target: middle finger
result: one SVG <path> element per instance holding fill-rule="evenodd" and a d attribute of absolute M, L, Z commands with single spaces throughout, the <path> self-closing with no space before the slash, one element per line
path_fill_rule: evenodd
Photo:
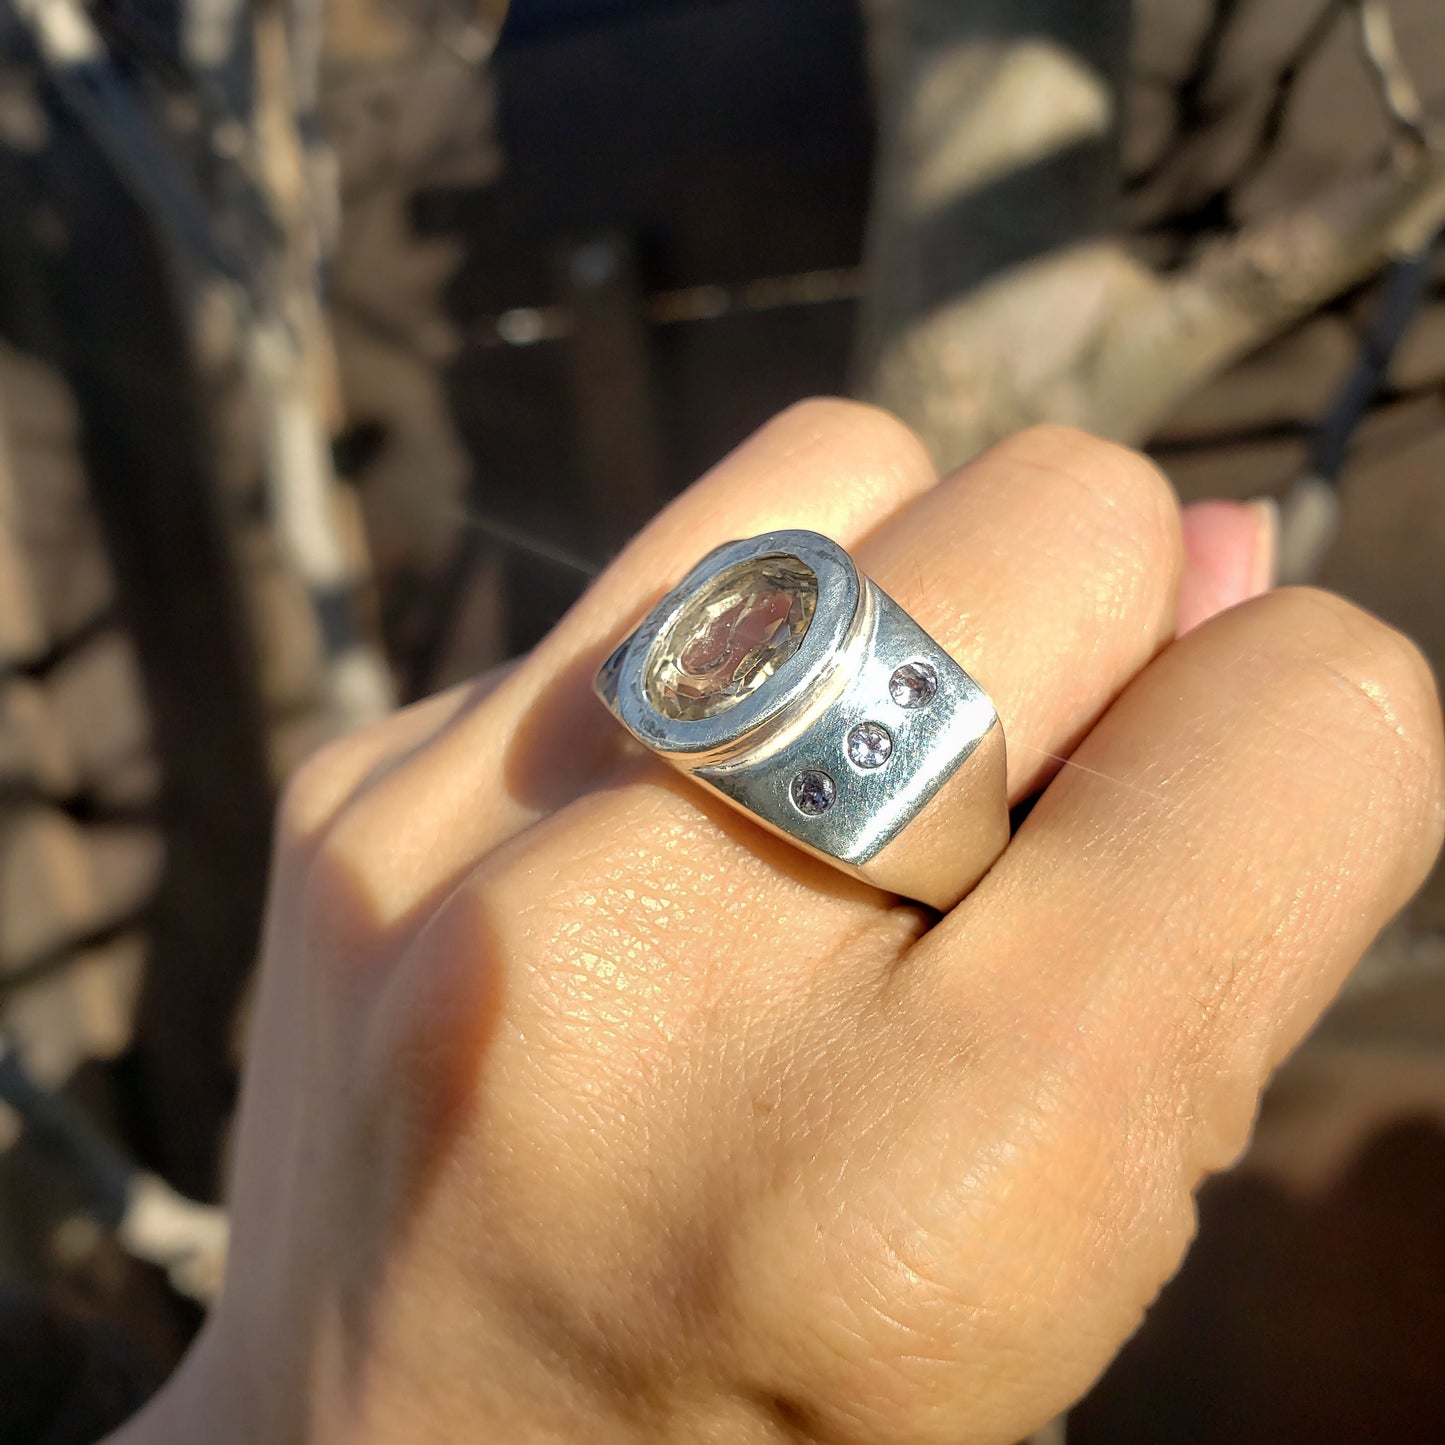
<path fill-rule="evenodd" d="M 1016 799 L 1034 787 L 1171 634 L 1181 551 L 1177 506 L 1164 478 L 1136 454 L 1064 429 L 1028 432 L 992 450 L 896 514 L 858 548 L 859 565 L 921 622 L 990 692 L 1002 718 L 1010 757 L 1010 795 Z M 813 914 L 821 910 L 840 939 L 859 926 L 859 916 L 844 897 L 866 905 L 870 892 L 722 807 L 702 787 L 679 778 L 659 760 L 634 762 L 612 785 L 565 807 L 487 866 L 491 887 L 515 871 L 520 893 L 546 912 L 583 892 L 598 901 L 599 878 L 619 908 L 593 908 L 614 932 L 630 915 L 622 900 L 665 896 L 669 915 L 710 940 L 743 909 L 760 919 L 778 917 L 812 937 Z M 947 869 L 951 835 L 920 820 L 907 829 L 931 870 Z M 727 967 L 746 976 L 750 951 L 743 940 Z M 538 899 L 539 879 L 558 896 Z"/>

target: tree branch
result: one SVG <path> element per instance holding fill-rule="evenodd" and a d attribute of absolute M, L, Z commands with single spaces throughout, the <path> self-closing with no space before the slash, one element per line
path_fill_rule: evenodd
<path fill-rule="evenodd" d="M 1445 154 L 1425 150 L 1406 168 L 1359 177 L 1310 204 L 1275 216 L 1209 248 L 1180 276 L 1161 278 L 1132 256 L 1121 241 L 1106 241 L 1057 251 L 1004 273 L 922 317 L 895 337 L 877 366 L 870 394 L 917 427 L 941 465 L 954 465 L 1017 427 L 1041 420 L 1066 421 L 1127 442 L 1142 442 L 1188 392 L 1298 319 L 1372 274 L 1393 257 L 1418 250 L 1445 221 Z"/>

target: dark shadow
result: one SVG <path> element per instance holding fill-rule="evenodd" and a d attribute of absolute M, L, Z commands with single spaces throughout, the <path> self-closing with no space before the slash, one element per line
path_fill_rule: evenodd
<path fill-rule="evenodd" d="M 234 1101 L 232 1031 L 236 1007 L 254 962 L 270 844 L 271 787 L 263 712 L 234 548 L 235 515 L 221 489 L 213 396 L 191 349 L 188 266 L 78 116 L 73 95 L 57 93 L 17 26 L 0 34 L 0 59 L 30 80 L 46 123 L 34 150 L 0 149 L 0 337 L 52 364 L 69 388 L 78 422 L 78 448 L 105 552 L 82 563 L 111 573 L 117 602 L 30 664 L 39 676 L 116 624 L 130 634 L 142 681 L 151 743 L 161 763 L 161 790 L 155 812 L 165 843 L 165 866 L 147 918 L 149 949 L 128 1080 L 137 1116 L 151 1120 L 146 1161 L 188 1194 L 213 1198 L 218 1185 L 222 1133 Z M 28 976 L 39 977 L 60 960 L 28 960 Z"/>
<path fill-rule="evenodd" d="M 464 338 L 510 308 L 554 306 L 565 301 L 556 260 L 565 247 L 603 233 L 621 236 L 635 262 L 641 297 L 681 287 L 723 285 L 857 264 L 862 252 L 872 131 L 861 22 L 853 0 L 696 0 L 682 4 L 584 2 L 514 8 L 492 68 L 502 174 L 474 191 L 433 187 L 408 198 L 409 221 L 419 239 L 462 239 L 466 255 L 445 296 L 446 312 Z M 856 303 L 842 300 L 646 326 L 649 393 L 662 494 L 676 492 L 775 412 L 802 395 L 843 390 Z M 566 335 L 531 345 L 466 344 L 444 370 L 443 383 L 458 435 L 472 462 L 472 510 L 595 564 L 606 561 L 610 543 L 590 521 L 599 505 L 578 431 L 579 385 Z M 582 591 L 583 579 L 516 552 L 508 557 L 505 582 L 511 649 L 521 652 L 538 640 Z M 619 498 L 613 504 L 609 537 L 629 534 L 647 520 Z"/>
<path fill-rule="evenodd" d="M 1199 1237 L 1180 1271 L 1098 1386 L 1070 1415 L 1068 1445 L 1426 1445 L 1445 1437 L 1445 1131 L 1437 1120 L 1405 1120 L 1377 1134 L 1333 1186 L 1316 1198 L 1300 1198 L 1244 1170 L 1215 1180 L 1201 1193 Z"/>
<path fill-rule="evenodd" d="M 24 1290 L 0 1284 L 0 1439 L 8 1445 L 90 1445 L 132 1415 L 159 1383 L 159 1377 L 120 1332 Z"/>

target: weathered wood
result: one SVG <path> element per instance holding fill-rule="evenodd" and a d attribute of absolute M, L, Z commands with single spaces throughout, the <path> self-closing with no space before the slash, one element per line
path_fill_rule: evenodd
<path fill-rule="evenodd" d="M 1423 245 L 1445 219 L 1445 154 L 1420 150 L 1386 173 L 1371 165 L 1278 209 L 1200 249 L 1174 273 L 1158 273 L 1127 240 L 1097 234 L 1106 203 L 1089 185 L 1104 185 L 1110 170 L 1102 161 L 1118 103 L 1097 41 L 1080 40 L 1075 24 L 1092 18 L 1100 36 L 1109 34 L 1108 0 L 1072 7 L 1041 0 L 1009 9 L 1007 24 L 990 5 L 954 7 L 937 0 L 896 0 L 893 74 L 904 93 L 892 102 L 878 183 L 872 253 L 875 299 L 863 352 L 863 389 L 918 428 L 941 466 L 953 465 L 1010 431 L 1037 421 L 1065 421 L 1126 442 L 1142 443 L 1190 391 L 1390 261 Z M 1329 32 L 1330 10 L 1300 43 L 1307 57 Z"/>
<path fill-rule="evenodd" d="M 185 1191 L 203 1196 L 216 1188 L 222 1126 L 233 1100 L 232 1026 L 235 1007 L 254 961 L 269 845 L 271 788 L 251 645 L 213 456 L 171 265 L 141 211 L 88 137 L 58 107 L 41 198 L 62 224 L 65 243 L 46 256 L 42 270 L 62 368 L 75 396 L 88 479 L 144 682 L 154 747 L 164 762 L 162 813 L 168 861 L 153 914 L 154 933 L 134 1043 L 139 1116 L 149 1121 L 154 1162 Z"/>
<path fill-rule="evenodd" d="M 62 814 L 36 801 L 22 808 L 7 808 L 0 822 L 0 981 L 7 969 L 18 966 L 73 937 L 79 937 L 97 925 L 96 894 L 82 832 L 76 824 Z"/>
<path fill-rule="evenodd" d="M 867 244 L 868 283 L 857 352 L 857 378 L 866 391 L 894 348 L 941 306 L 1021 264 L 1103 232 L 1117 218 L 1119 111 L 1129 39 L 1130 0 L 887 0 L 873 5 L 882 123 Z"/>
<path fill-rule="evenodd" d="M 0 681 L 0 807 L 12 796 L 24 800 L 41 797 L 64 799 L 74 794 L 79 788 L 79 773 L 73 754 L 41 686 L 21 676 Z"/>

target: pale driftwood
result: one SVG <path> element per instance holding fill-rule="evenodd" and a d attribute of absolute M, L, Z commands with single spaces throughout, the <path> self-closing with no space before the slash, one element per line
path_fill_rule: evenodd
<path fill-rule="evenodd" d="M 1392 257 L 1418 249 L 1445 220 L 1445 155 L 1424 150 L 1406 167 L 1351 180 L 1309 206 L 1286 212 L 1207 249 L 1194 265 L 1177 277 L 1159 277 L 1118 241 L 1108 240 L 1059 251 L 1012 270 L 941 306 L 895 334 L 880 359 L 868 392 L 916 426 L 941 465 L 955 464 L 1017 427 L 1044 420 L 1068 422 L 1125 442 L 1142 442 L 1188 392 L 1295 321 L 1374 273 Z"/>
<path fill-rule="evenodd" d="M 158 1176 L 138 1169 L 131 1177 L 126 1211 L 115 1231 L 123 1247 L 135 1257 L 164 1269 L 174 1289 L 203 1305 L 209 1305 L 221 1291 L 229 1239 L 229 1222 L 224 1208 L 198 1203 L 179 1194 Z"/>
<path fill-rule="evenodd" d="M 346 596 L 358 581 L 358 559 L 349 553 L 339 515 L 329 436 L 340 409 L 336 362 L 317 286 L 335 212 L 333 180 L 301 140 L 300 119 L 313 109 L 317 65 L 315 5 L 301 6 L 292 11 L 271 0 L 255 9 L 254 36 L 256 101 L 253 121 L 256 172 L 280 235 L 255 294 L 242 309 L 243 348 L 258 414 L 274 525 L 285 554 L 312 597 L 320 621 L 339 616 L 352 623 L 342 631 L 325 627 L 325 690 L 330 726 L 340 733 L 384 715 L 393 704 L 391 681 L 381 654 L 356 630 Z"/>
<path fill-rule="evenodd" d="M 1427 113 L 1399 48 L 1387 0 L 1353 0 L 1357 10 L 1357 28 L 1362 56 L 1372 72 L 1382 105 L 1399 131 L 1417 146 L 1435 146 L 1445 139 L 1439 121 Z"/>
<path fill-rule="evenodd" d="M 926 392 L 949 381 L 930 366 L 915 367 L 915 336 L 934 336 L 932 321 L 1009 269 L 1111 230 L 1117 218 L 1116 122 L 1124 76 L 1130 13 L 1127 0 L 979 0 L 964 6 L 949 0 L 873 0 L 870 16 L 882 131 L 866 249 L 866 283 L 855 368 L 859 390 L 881 396 L 911 419 L 928 411 Z"/>
<path fill-rule="evenodd" d="M 1361 44 L 1401 140 L 1393 168 L 1344 180 L 1334 191 L 1209 247 L 1181 272 L 1162 277 L 1119 236 L 1110 196 L 1118 194 L 1107 137 L 1117 127 L 1121 88 L 1111 36 L 1120 18 L 1111 0 L 1031 0 L 960 7 L 945 0 L 876 0 L 871 9 L 883 114 L 883 143 L 875 186 L 859 387 L 919 429 L 941 466 L 955 464 L 1011 430 L 1040 420 L 1066 421 L 1123 441 L 1141 443 L 1187 393 L 1300 318 L 1428 239 L 1445 218 L 1445 166 L 1396 49 L 1387 12 L 1376 0 L 1356 0 Z"/>

